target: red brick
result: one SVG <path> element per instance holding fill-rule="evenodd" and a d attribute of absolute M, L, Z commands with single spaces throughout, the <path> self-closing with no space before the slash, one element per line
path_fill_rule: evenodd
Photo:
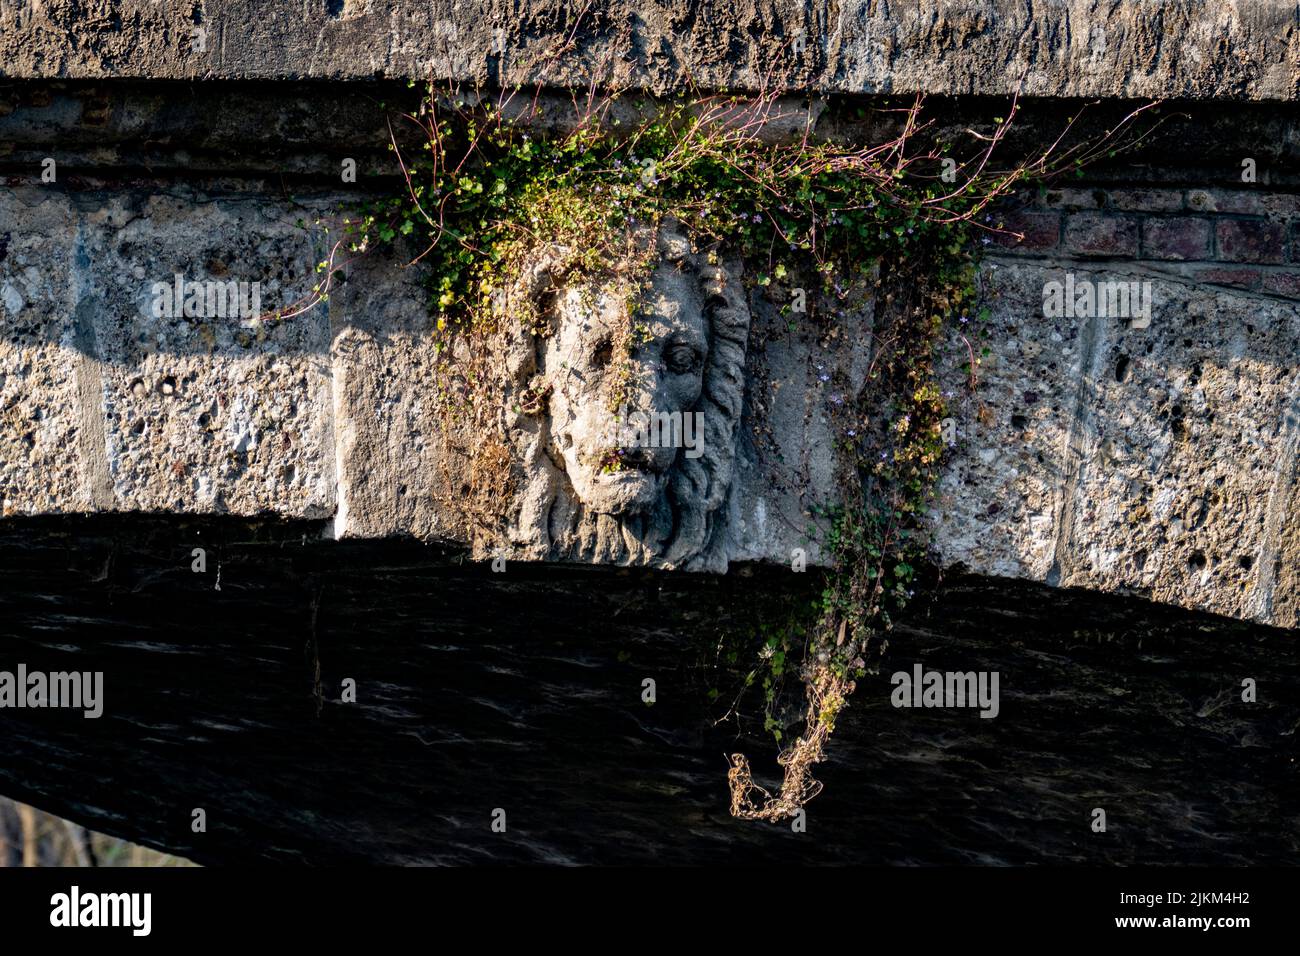
<path fill-rule="evenodd" d="M 1095 210 L 1103 207 L 1105 200 L 1105 192 L 1097 188 L 1088 189 L 1073 187 L 1063 187 L 1048 190 L 1041 202 L 1044 207 L 1077 210 Z"/>
<path fill-rule="evenodd" d="M 1198 211 L 1259 215 L 1263 214 L 1264 210 L 1260 195 L 1256 192 L 1195 189 L 1188 192 L 1187 202 L 1188 208 Z"/>
<path fill-rule="evenodd" d="M 1120 189 L 1109 192 L 1109 206 L 1114 209 L 1124 211 L 1151 212 L 1162 212 L 1177 211 L 1183 208 L 1184 197 L 1181 190 L 1149 189 Z"/>
<path fill-rule="evenodd" d="M 1150 217 L 1142 221 L 1142 254 L 1144 258 L 1167 260 L 1189 260 L 1204 259 L 1208 257 L 1210 230 L 1210 222 L 1205 219 L 1190 217 Z"/>
<path fill-rule="evenodd" d="M 1264 196 L 1262 202 L 1266 214 L 1273 218 L 1293 219 L 1300 215 L 1300 195 L 1273 193 Z"/>
<path fill-rule="evenodd" d="M 1138 249 L 1138 228 L 1136 219 L 1129 217 L 1115 217 L 1092 213 L 1081 213 L 1068 217 L 1064 233 L 1064 244 L 1068 252 L 1080 255 L 1118 257 L 1136 257 Z"/>
<path fill-rule="evenodd" d="M 1300 271 L 1280 271 L 1268 273 L 1263 276 L 1263 288 L 1267 291 L 1277 294 L 1300 299 Z"/>
<path fill-rule="evenodd" d="M 1196 277 L 1199 282 L 1215 285 L 1226 285 L 1249 289 L 1254 289 L 1259 282 L 1261 273 L 1257 270 L 1227 267 L 1211 267 L 1197 270 Z"/>
<path fill-rule="evenodd" d="M 1003 228 L 1011 232 L 1023 234 L 1023 240 L 1019 240 L 1013 235 L 996 234 L 992 236 L 994 244 L 1008 251 L 1035 253 L 1049 251 L 1056 248 L 1060 237 L 1060 215 L 1055 213 L 1018 211 L 1002 217 Z"/>
<path fill-rule="evenodd" d="M 1260 263 L 1280 263 L 1285 261 L 1285 230 L 1281 224 L 1258 220 L 1225 220 L 1216 221 L 1216 232 L 1217 258 L 1222 261 Z"/>
<path fill-rule="evenodd" d="M 1229 214 L 1269 216 L 1275 218 L 1293 217 L 1300 213 L 1300 196 L 1255 190 L 1214 190 L 1196 189 L 1188 192 L 1188 208 L 1198 211 L 1210 211 Z"/>

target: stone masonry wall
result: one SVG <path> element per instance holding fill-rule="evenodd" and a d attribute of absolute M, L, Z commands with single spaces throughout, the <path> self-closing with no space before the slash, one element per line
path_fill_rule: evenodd
<path fill-rule="evenodd" d="M 969 441 L 942 482 L 946 499 L 935 527 L 944 557 L 990 572 L 1062 585 L 1102 588 L 1294 627 L 1297 618 L 1300 517 L 1300 266 L 1300 195 L 1252 184 L 1233 187 L 1158 182 L 1142 185 L 1100 183 L 1049 189 L 1006 217 L 1024 239 L 999 238 L 983 269 L 993 324 L 993 351 L 982 370 L 978 407 L 968 408 Z M 1144 283 L 1151 289 L 1150 319 L 1044 316 L 1044 288 L 1065 281 Z"/>
<path fill-rule="evenodd" d="M 257 515 L 310 519 L 339 537 L 409 536 L 463 544 L 464 526 L 452 505 L 466 488 L 438 455 L 431 340 L 420 271 L 396 260 L 362 259 L 329 302 L 282 324 L 188 322 L 149 316 L 149 286 L 172 277 L 259 279 L 269 309 L 307 297 L 330 240 L 315 223 L 395 183 L 378 175 L 386 136 L 375 101 L 397 93 L 207 88 L 185 97 L 158 85 L 19 85 L 0 90 L 0 496 L 8 516 L 110 512 Z M 1006 217 L 1025 241 L 991 243 L 981 272 L 990 331 L 975 396 L 954 409 L 957 437 L 935 514 L 937 557 L 979 573 L 1122 593 L 1259 622 L 1297 626 L 1300 558 L 1300 339 L 1298 189 L 1293 110 L 1203 107 L 1141 162 L 1122 159 L 1024 201 Z M 806 533 L 812 508 L 835 499 L 829 378 L 860 382 L 870 340 L 869 316 L 848 316 L 836 341 L 787 331 L 775 308 L 756 299 L 748 360 L 750 375 L 735 482 L 727 507 L 726 561 L 788 564 L 796 547 L 821 560 Z M 1073 281 L 1148 283 L 1152 306 L 1149 322 L 1044 314 L 1044 288 Z M 986 115 L 981 103 L 952 103 L 948 122 L 958 130 Z M 360 157 L 362 184 L 341 187 L 337 163 L 348 154 Z M 952 370 L 969 354 L 962 327 L 944 352 Z M 41 183 L 42 157 L 61 159 L 58 182 Z M 1241 157 L 1258 159 L 1258 182 L 1241 182 Z M 1187 147 L 1211 128 L 1204 150 Z"/>

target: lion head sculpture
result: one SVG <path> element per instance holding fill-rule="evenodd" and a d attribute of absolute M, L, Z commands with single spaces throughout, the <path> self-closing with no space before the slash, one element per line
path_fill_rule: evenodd
<path fill-rule="evenodd" d="M 518 283 L 503 296 L 507 384 L 502 425 L 518 453 L 523 476 L 517 519 L 509 530 L 513 545 L 531 558 L 701 569 L 722 566 L 718 518 L 731 488 L 745 379 L 744 368 L 750 318 L 738 261 L 720 264 L 693 248 L 676 222 L 631 231 L 626 259 L 598 272 L 567 270 L 568 249 L 543 249 L 531 258 Z"/>

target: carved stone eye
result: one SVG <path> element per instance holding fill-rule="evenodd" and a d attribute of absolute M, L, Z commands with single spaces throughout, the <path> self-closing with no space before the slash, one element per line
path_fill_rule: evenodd
<path fill-rule="evenodd" d="M 684 343 L 677 343 L 670 346 L 666 353 L 666 363 L 670 371 L 676 374 L 684 374 L 694 370 L 697 363 L 697 356 L 694 348 Z"/>
<path fill-rule="evenodd" d="M 590 364 L 597 369 L 603 369 L 611 362 L 613 347 L 612 338 L 603 335 L 593 346 L 590 356 Z"/>

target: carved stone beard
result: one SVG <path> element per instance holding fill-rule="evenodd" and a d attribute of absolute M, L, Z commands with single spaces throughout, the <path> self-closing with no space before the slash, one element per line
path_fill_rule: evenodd
<path fill-rule="evenodd" d="M 516 343 L 511 364 L 517 399 L 544 378 L 547 398 L 532 402 L 534 414 L 507 415 L 507 426 L 522 454 L 525 480 L 518 520 L 512 531 L 513 543 L 532 558 L 653 567 L 721 570 L 714 552 L 719 522 L 715 519 L 729 494 L 743 394 L 745 353 L 750 317 L 740 280 L 740 264 L 712 265 L 690 251 L 685 235 L 671 225 L 661 228 L 656 237 L 659 256 L 641 312 L 629 319 L 639 327 L 624 391 L 629 406 L 643 412 L 692 415 L 699 428 L 698 457 L 689 457 L 678 447 L 623 449 L 632 466 L 608 470 L 610 448 L 597 441 L 593 421 L 609 411 L 598 381 L 605 338 L 628 299 L 615 281 L 549 284 L 549 267 L 544 257 L 528 275 L 530 295 L 553 291 L 550 335 Z"/>

